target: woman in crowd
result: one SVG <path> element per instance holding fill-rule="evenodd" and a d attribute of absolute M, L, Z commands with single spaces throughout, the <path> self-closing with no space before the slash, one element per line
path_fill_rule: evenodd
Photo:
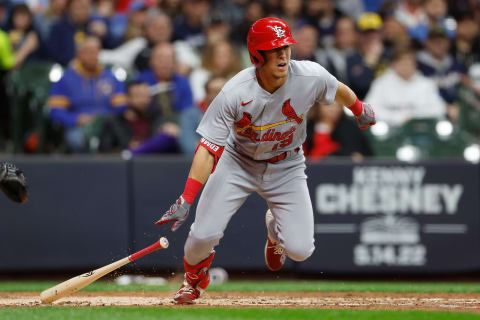
<path fill-rule="evenodd" d="M 219 42 L 205 48 L 202 58 L 202 67 L 192 71 L 190 78 L 190 82 L 192 89 L 195 103 L 201 102 L 205 96 L 205 85 L 209 78 L 213 76 L 220 76 L 228 79 L 237 73 L 241 70 L 241 66 L 239 62 L 239 58 L 234 49 L 231 43 L 225 41 Z"/>
<path fill-rule="evenodd" d="M 17 67 L 24 63 L 28 59 L 33 56 L 39 47 L 39 37 L 33 25 L 33 16 L 28 6 L 24 4 L 17 4 L 12 9 L 10 17 L 6 27 L 11 44 L 15 55 L 15 66 Z"/>

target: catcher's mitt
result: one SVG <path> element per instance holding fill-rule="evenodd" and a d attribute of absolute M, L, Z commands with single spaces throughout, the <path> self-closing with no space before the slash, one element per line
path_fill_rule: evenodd
<path fill-rule="evenodd" d="M 22 171 L 18 169 L 15 165 L 7 162 L 2 162 L 0 165 L 0 188 L 6 195 L 9 198 L 13 201 L 19 203 L 24 203 L 28 201 L 28 193 L 26 179 Z"/>

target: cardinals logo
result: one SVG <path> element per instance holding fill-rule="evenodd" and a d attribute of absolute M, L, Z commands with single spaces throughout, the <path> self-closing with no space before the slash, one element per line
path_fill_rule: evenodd
<path fill-rule="evenodd" d="M 285 32 L 284 28 L 283 30 L 280 26 L 267 26 L 270 28 L 275 32 L 277 38 L 282 38 L 286 36 Z"/>
<path fill-rule="evenodd" d="M 303 120 L 303 118 L 297 116 L 297 115 L 290 103 L 290 98 L 283 103 L 282 110 L 282 114 L 286 116 L 288 118 L 293 119 L 298 123 L 296 124 L 301 124 Z"/>
<path fill-rule="evenodd" d="M 251 124 L 251 120 L 252 118 L 251 114 L 247 113 L 248 112 L 243 112 L 243 118 L 235 123 L 236 126 L 241 129 L 242 128 L 244 128 L 250 125 Z"/>

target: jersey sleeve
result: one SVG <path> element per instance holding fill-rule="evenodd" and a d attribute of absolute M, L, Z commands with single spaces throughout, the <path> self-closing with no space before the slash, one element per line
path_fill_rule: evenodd
<path fill-rule="evenodd" d="M 74 127 L 79 113 L 70 110 L 70 103 L 71 105 L 69 87 L 67 84 L 67 78 L 71 73 L 65 73 L 63 77 L 59 81 L 52 84 L 50 91 L 50 95 L 47 101 L 47 105 L 49 109 L 49 115 L 52 120 L 61 124 L 67 127 Z"/>
<path fill-rule="evenodd" d="M 203 117 L 197 129 L 198 134 L 214 144 L 221 146 L 225 146 L 228 137 L 230 133 L 230 130 L 233 126 L 235 115 L 233 106 L 229 103 L 223 89 L 212 102 Z"/>
<path fill-rule="evenodd" d="M 318 85 L 317 88 L 316 101 L 323 105 L 333 104 L 336 94 L 338 87 L 338 80 L 323 67 L 317 63 L 311 62 L 312 70 L 315 74 Z"/>

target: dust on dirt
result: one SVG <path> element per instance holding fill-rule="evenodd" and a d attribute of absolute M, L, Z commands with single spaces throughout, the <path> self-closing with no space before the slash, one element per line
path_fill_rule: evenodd
<path fill-rule="evenodd" d="M 398 310 L 464 311 L 480 313 L 480 294 L 416 293 L 330 292 L 206 292 L 193 307 L 252 308 L 309 308 L 342 309 Z M 66 307 L 115 306 L 180 308 L 185 306 L 175 305 L 172 299 L 173 292 L 79 292 L 54 302 L 52 306 Z M 43 307 L 40 300 L 39 292 L 0 292 L 0 308 Z"/>

